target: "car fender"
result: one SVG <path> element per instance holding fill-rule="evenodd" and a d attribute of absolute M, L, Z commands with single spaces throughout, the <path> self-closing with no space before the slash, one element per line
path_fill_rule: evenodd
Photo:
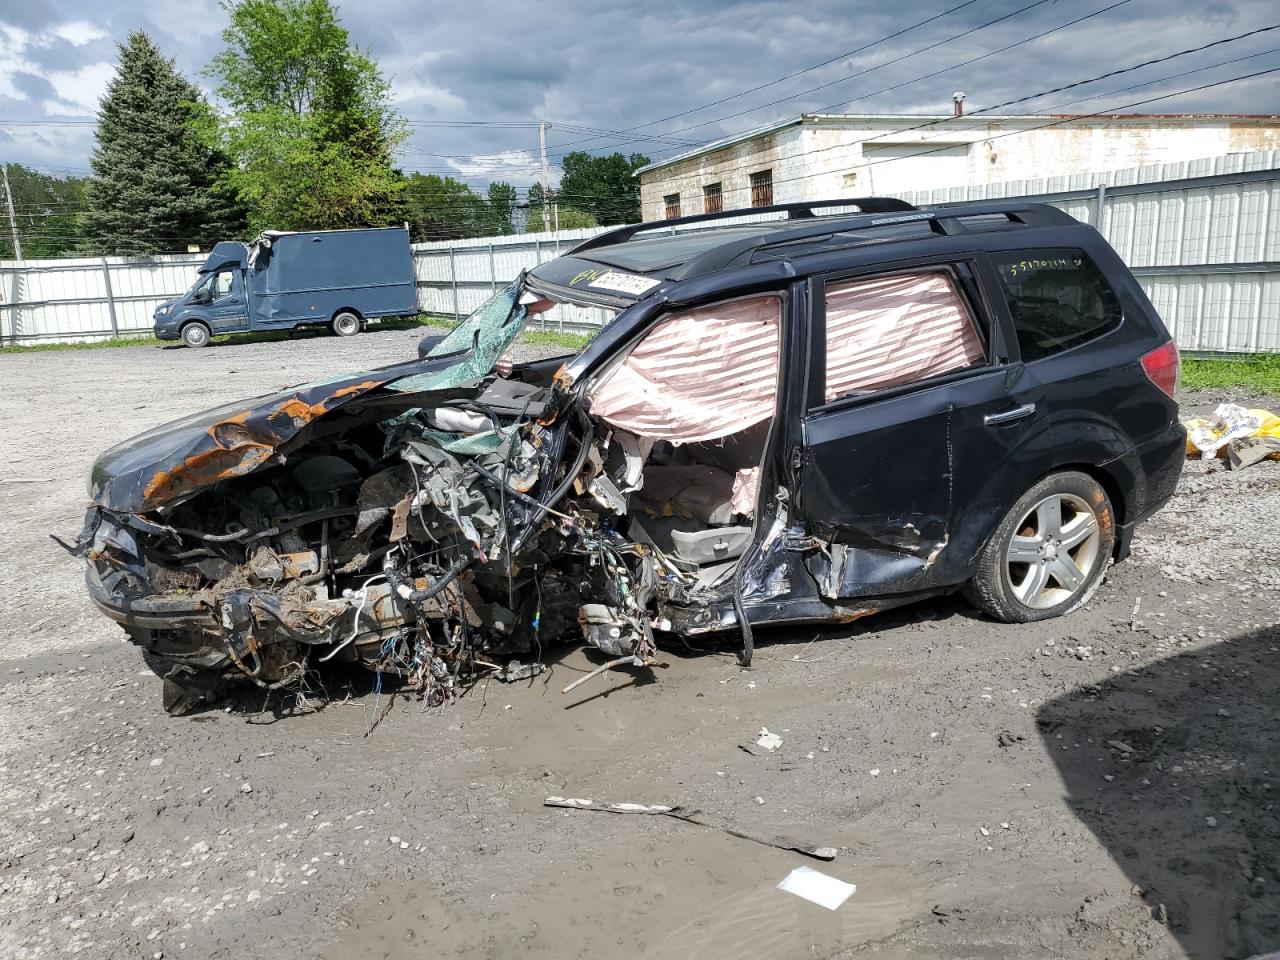
<path fill-rule="evenodd" d="M 1099 415 L 1076 409 L 1049 413 L 1034 423 L 1012 447 L 1002 469 L 990 471 L 977 489 L 969 508 L 985 515 L 988 522 L 974 526 L 970 543 L 956 543 L 955 547 L 971 557 L 976 555 L 1010 507 L 1029 489 L 1047 474 L 1067 470 L 1079 470 L 1093 476 L 1107 490 L 1118 523 L 1127 522 L 1128 507 L 1143 500 L 1143 478 L 1133 444 L 1114 423 Z"/>

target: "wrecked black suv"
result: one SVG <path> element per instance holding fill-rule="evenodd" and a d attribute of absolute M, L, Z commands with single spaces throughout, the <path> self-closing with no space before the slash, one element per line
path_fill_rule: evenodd
<path fill-rule="evenodd" d="M 915 599 L 958 589 L 994 618 L 1028 622 L 1069 612 L 1089 599 L 1110 560 L 1125 557 L 1135 528 L 1173 493 L 1185 443 L 1174 400 L 1179 354 L 1139 285 L 1098 233 L 1052 207 L 1007 201 L 918 210 L 899 200 L 875 198 L 783 206 L 613 229 L 518 277 L 417 361 L 298 387 L 175 422 L 112 448 L 95 463 L 81 551 L 93 601 L 143 648 L 165 677 L 166 708 L 179 713 L 230 680 L 286 688 L 328 662 L 353 661 L 401 678 L 432 704 L 446 702 L 477 676 L 528 677 L 545 642 L 572 634 L 608 656 L 600 668 L 653 665 L 664 637 L 737 630 L 749 663 L 753 626 L 845 622 Z M 511 366 L 502 359 L 530 316 L 558 305 L 598 308 L 612 317 L 577 355 Z"/>

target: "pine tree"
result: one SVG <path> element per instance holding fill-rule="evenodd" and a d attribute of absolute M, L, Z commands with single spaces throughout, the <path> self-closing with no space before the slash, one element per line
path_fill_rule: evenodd
<path fill-rule="evenodd" d="M 141 255 L 186 250 L 189 244 L 199 244 L 203 249 L 244 232 L 244 218 L 230 194 L 215 184 L 227 160 L 205 144 L 191 124 L 203 100 L 200 90 L 177 71 L 172 60 L 164 57 L 145 32 L 135 31 L 120 46 L 120 66 L 100 103 L 95 146 L 91 160 L 93 175 L 87 190 L 88 209 L 83 222 L 90 252 L 126 255 Z"/>

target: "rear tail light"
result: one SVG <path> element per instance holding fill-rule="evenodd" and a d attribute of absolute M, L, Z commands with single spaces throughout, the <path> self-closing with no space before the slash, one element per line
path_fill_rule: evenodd
<path fill-rule="evenodd" d="M 1177 391 L 1180 377 L 1180 359 L 1178 350 L 1174 342 L 1171 340 L 1141 357 L 1141 364 L 1150 381 L 1172 398 Z"/>

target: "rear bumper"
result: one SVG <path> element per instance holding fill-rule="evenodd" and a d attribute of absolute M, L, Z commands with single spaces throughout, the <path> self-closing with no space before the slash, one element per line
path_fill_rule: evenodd
<path fill-rule="evenodd" d="M 1128 557 L 1137 526 L 1162 508 L 1173 495 L 1182 472 L 1186 455 L 1186 429 L 1176 420 L 1158 435 L 1136 446 L 1127 457 L 1139 482 L 1124 522 L 1116 525 L 1115 534 L 1114 559 L 1118 562 Z"/>
<path fill-rule="evenodd" d="M 1181 422 L 1175 420 L 1164 432 L 1136 447 L 1134 452 L 1145 483 L 1145 496 L 1141 504 L 1136 504 L 1132 516 L 1126 518 L 1127 522 L 1137 524 L 1148 518 L 1163 506 L 1173 495 L 1185 464 L 1186 454 L 1186 431 Z"/>

